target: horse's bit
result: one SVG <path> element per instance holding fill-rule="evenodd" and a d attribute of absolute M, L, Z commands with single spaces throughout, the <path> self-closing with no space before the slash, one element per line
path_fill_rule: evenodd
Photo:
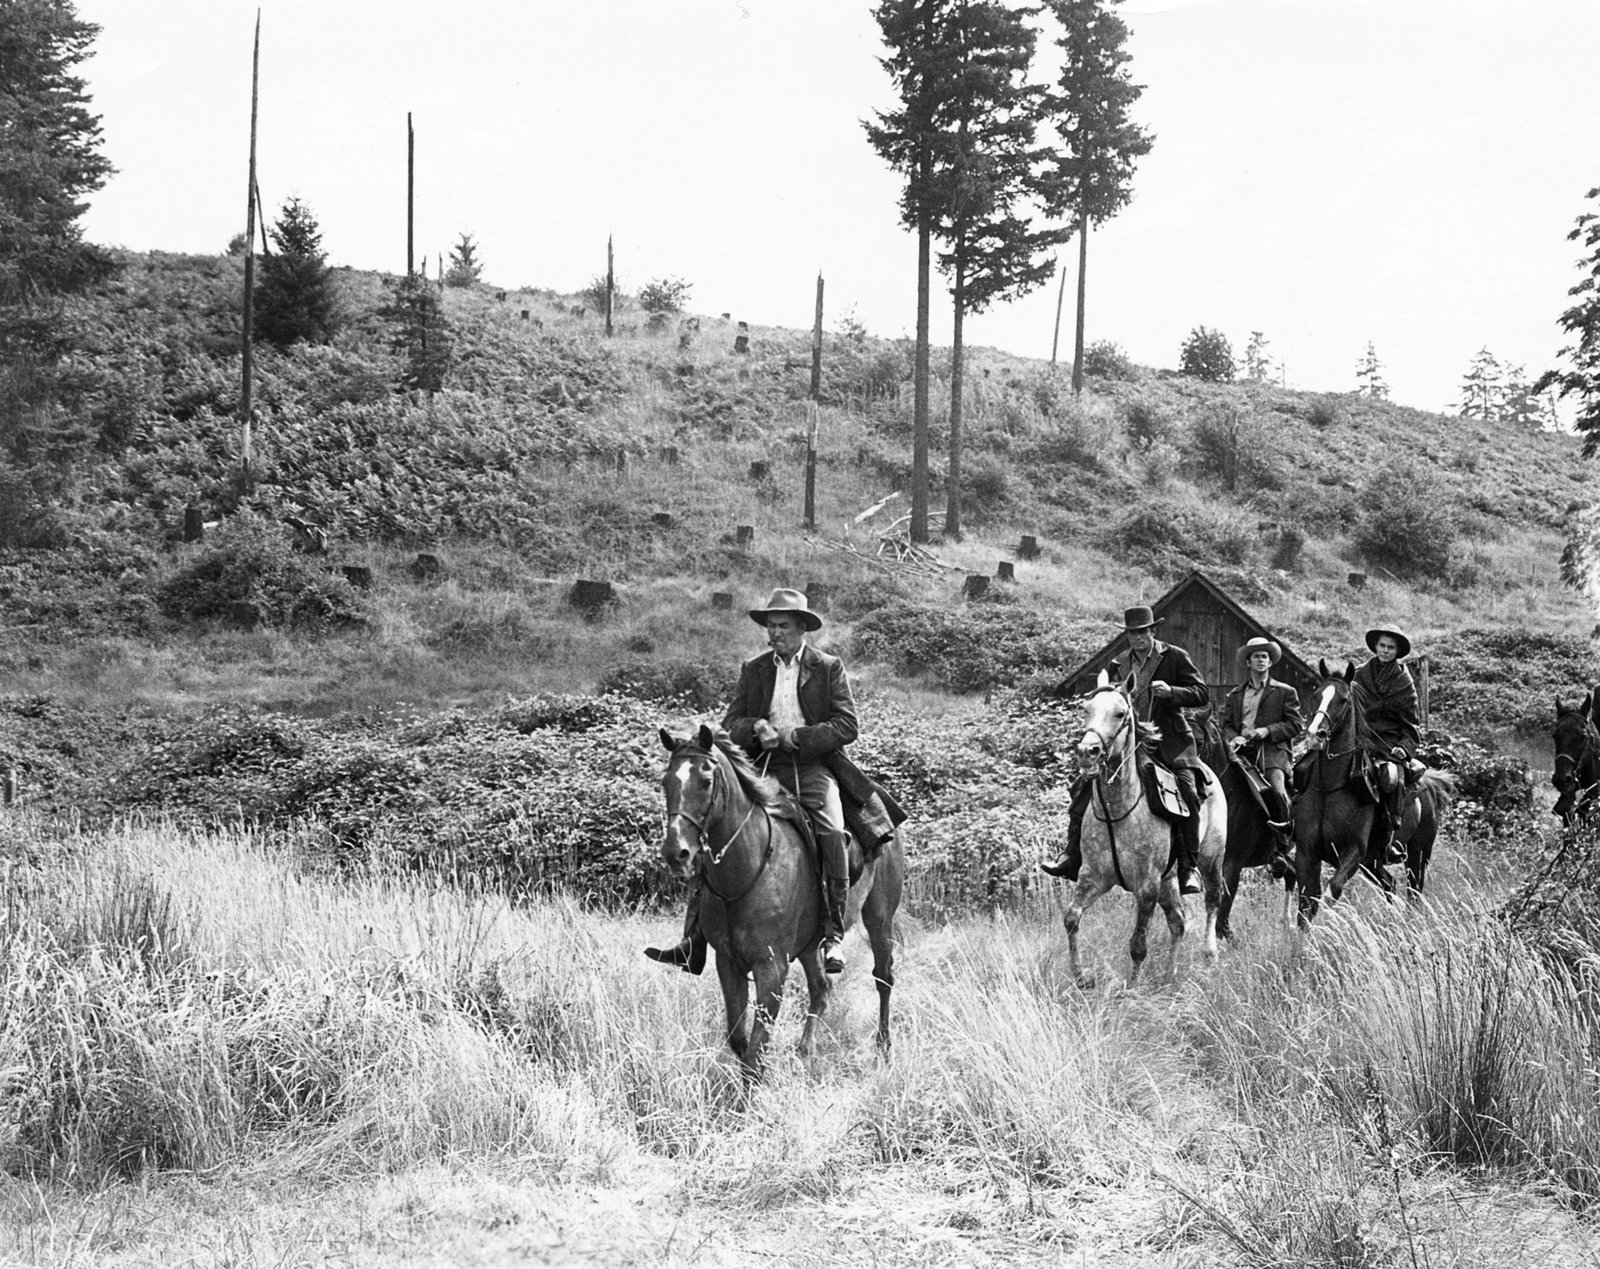
<path fill-rule="evenodd" d="M 710 879 L 710 870 L 718 866 L 739 837 L 758 805 L 753 800 L 750 808 L 719 850 L 715 846 L 702 818 L 696 816 L 680 807 L 667 815 L 666 830 L 670 833 L 674 819 L 685 821 L 693 826 L 700 841 L 705 844 L 705 853 L 709 863 L 702 865 L 702 880 L 715 896 L 725 903 L 732 903 L 743 899 L 753 888 L 764 872 L 772 854 L 774 841 L 771 812 L 764 809 L 767 825 L 767 840 L 761 863 L 745 888 L 736 895 L 726 896 L 720 893 Z M 716 755 L 696 747 L 687 751 L 708 756 L 713 762 L 713 793 L 708 805 L 714 806 L 717 792 L 716 776 L 720 773 L 720 766 L 716 761 Z"/>

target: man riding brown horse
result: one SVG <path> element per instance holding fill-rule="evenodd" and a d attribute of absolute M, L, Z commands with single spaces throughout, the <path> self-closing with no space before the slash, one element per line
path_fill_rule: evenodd
<path fill-rule="evenodd" d="M 1159 731 L 1157 759 L 1174 773 L 1189 815 L 1175 824 L 1179 885 L 1183 894 L 1200 893 L 1201 887 L 1194 875 L 1199 852 L 1199 808 L 1203 797 L 1198 783 L 1201 765 L 1190 726 L 1181 710 L 1207 706 L 1210 691 L 1184 648 L 1156 640 L 1153 630 L 1166 619 L 1156 618 L 1148 605 L 1125 609 L 1124 626 L 1128 650 L 1108 667 L 1111 680 L 1125 684 L 1139 721 L 1152 723 Z M 1092 781 L 1081 775 L 1074 787 L 1069 813 L 1066 854 L 1060 859 L 1042 863 L 1041 869 L 1051 875 L 1076 880 L 1082 864 L 1081 834 L 1083 817 L 1089 801 Z"/>
<path fill-rule="evenodd" d="M 1283 657 L 1280 644 L 1258 635 L 1239 648 L 1239 657 L 1248 666 L 1249 680 L 1231 690 L 1225 698 L 1222 725 L 1223 739 L 1233 757 L 1242 764 L 1253 763 L 1254 771 L 1245 773 L 1268 810 L 1268 825 L 1273 837 L 1274 852 L 1269 867 L 1273 877 L 1283 877 L 1294 871 L 1290 799 L 1286 780 L 1291 767 L 1291 742 L 1304 730 L 1296 689 L 1271 677 L 1269 669 Z M 1256 773 L 1265 780 L 1265 788 L 1255 781 Z"/>
<path fill-rule="evenodd" d="M 843 751 L 858 735 L 858 717 L 843 661 L 814 647 L 805 637 L 824 625 L 801 591 L 779 587 L 772 592 L 765 607 L 748 610 L 752 620 L 765 629 L 770 650 L 746 660 L 722 724 L 732 741 L 759 758 L 766 772 L 797 798 L 811 818 L 824 885 L 828 927 L 821 947 L 826 972 L 841 974 L 845 965 L 840 949 L 845 926 L 845 903 L 851 879 L 844 798 L 849 800 L 853 820 L 867 848 L 890 835 L 903 816 L 882 791 Z M 698 880 L 691 887 L 683 939 L 672 948 L 646 948 L 649 958 L 699 973 L 705 958 L 705 941 L 698 927 L 700 892 Z"/>

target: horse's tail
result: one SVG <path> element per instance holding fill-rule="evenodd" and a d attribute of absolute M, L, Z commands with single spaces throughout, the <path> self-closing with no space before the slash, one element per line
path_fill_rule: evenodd
<path fill-rule="evenodd" d="M 1457 780 L 1451 772 L 1428 768 L 1418 780 L 1418 787 L 1431 793 L 1437 807 L 1448 806 L 1455 796 Z"/>

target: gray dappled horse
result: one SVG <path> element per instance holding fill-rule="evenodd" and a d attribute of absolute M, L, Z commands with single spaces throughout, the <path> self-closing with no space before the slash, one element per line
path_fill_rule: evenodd
<path fill-rule="evenodd" d="M 809 1007 L 800 1043 L 802 1057 L 814 1056 L 816 1023 L 827 1007 L 831 985 L 819 958 L 826 921 L 816 857 L 798 823 L 799 805 L 772 779 L 757 772 L 741 749 L 724 734 L 703 725 L 693 738 L 659 732 L 669 755 L 662 779 L 667 817 L 661 857 L 684 880 L 700 868 L 703 885 L 699 920 L 702 933 L 716 953 L 717 971 L 726 1005 L 728 1044 L 741 1060 L 747 1080 L 758 1077 L 770 1029 L 777 1017 L 790 964 L 798 959 L 807 977 Z M 904 880 L 903 825 L 862 868 L 849 893 L 846 927 L 860 916 L 875 955 L 873 973 L 879 995 L 878 1048 L 886 1054 L 890 1047 L 890 997 L 893 984 L 892 927 Z M 754 976 L 756 1008 L 749 1012 L 749 984 Z"/>
<path fill-rule="evenodd" d="M 1136 913 L 1129 948 L 1133 966 L 1129 984 L 1137 983 L 1147 952 L 1147 928 L 1158 903 L 1165 914 L 1170 934 L 1168 976 L 1175 976 L 1177 951 L 1186 929 L 1185 911 L 1172 860 L 1172 826 L 1151 808 L 1136 761 L 1140 744 L 1154 740 L 1155 728 L 1138 721 L 1129 696 L 1101 673 L 1096 691 L 1089 697 L 1086 729 L 1078 747 L 1080 767 L 1091 779 L 1091 800 L 1083 822 L 1083 862 L 1078 881 L 1069 896 L 1064 921 L 1068 935 L 1070 968 L 1079 983 L 1087 983 L 1079 957 L 1078 933 L 1083 914 L 1101 896 L 1117 885 L 1135 895 Z M 1199 871 L 1203 883 L 1206 911 L 1204 950 L 1209 959 L 1217 956 L 1216 924 L 1227 819 L 1226 801 L 1219 782 L 1207 769 L 1207 790 L 1201 808 Z"/>

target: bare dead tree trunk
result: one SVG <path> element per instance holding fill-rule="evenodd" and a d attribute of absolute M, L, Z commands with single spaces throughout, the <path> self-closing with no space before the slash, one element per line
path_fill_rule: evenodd
<path fill-rule="evenodd" d="M 1074 395 L 1081 394 L 1084 376 L 1083 367 L 1086 279 L 1087 242 L 1089 223 L 1087 210 L 1081 210 L 1078 227 L 1079 243 L 1080 247 L 1077 294 L 1076 329 L 1072 384 Z"/>
<path fill-rule="evenodd" d="M 804 528 L 812 530 L 816 529 L 815 490 L 818 436 L 820 416 L 820 400 L 824 303 L 824 279 L 819 270 L 816 289 L 815 315 L 812 336 L 812 360 L 810 390 L 810 414 L 806 462 Z"/>
<path fill-rule="evenodd" d="M 614 301 L 614 270 L 613 237 L 608 234 L 605 310 L 605 333 L 609 338 L 614 332 L 613 323 Z"/>
<path fill-rule="evenodd" d="M 242 377 L 240 401 L 241 447 L 239 486 L 242 495 L 248 496 L 251 488 L 252 444 L 253 316 L 254 292 L 254 244 L 257 197 L 256 159 L 259 72 L 260 12 L 258 8 L 255 30 L 252 65 L 251 110 L 247 194 L 247 218 L 244 293 L 242 323 Z"/>
<path fill-rule="evenodd" d="M 1059 256 L 1056 264 L 1060 273 L 1060 279 L 1058 287 L 1058 300 L 1055 317 L 1052 340 L 1052 348 L 1050 362 L 1052 369 L 1056 366 L 1059 337 L 1059 331 L 1064 300 L 1065 272 L 1060 266 Z"/>
<path fill-rule="evenodd" d="M 408 277 L 413 274 L 414 247 L 414 134 L 412 124 L 412 114 L 408 111 L 407 118 L 407 194 L 406 217 L 407 230 L 406 251 L 406 272 Z"/>
<path fill-rule="evenodd" d="M 951 540 L 959 540 L 961 535 L 961 489 L 962 395 L 964 379 L 964 353 L 963 338 L 965 291 L 964 242 L 956 250 L 957 264 L 952 294 L 954 307 L 949 419 L 949 442 L 947 488 L 947 508 L 944 532 Z"/>

